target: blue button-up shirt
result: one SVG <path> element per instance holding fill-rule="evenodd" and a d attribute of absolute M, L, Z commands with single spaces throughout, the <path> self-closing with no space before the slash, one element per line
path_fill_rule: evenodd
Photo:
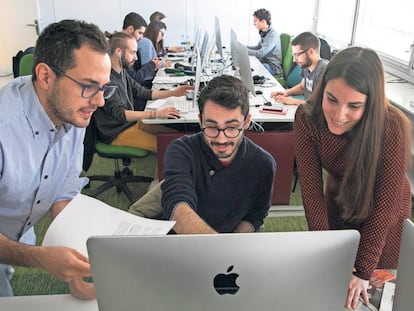
<path fill-rule="evenodd" d="M 82 167 L 84 129 L 67 124 L 57 129 L 43 109 L 35 92 L 30 76 L 18 78 L 0 89 L 0 232 L 12 240 L 17 240 L 49 210 L 53 203 L 74 198 L 87 182 L 87 178 L 79 178 Z"/>

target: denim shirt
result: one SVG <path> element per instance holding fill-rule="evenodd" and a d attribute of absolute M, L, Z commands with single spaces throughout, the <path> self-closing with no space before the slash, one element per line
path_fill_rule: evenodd
<path fill-rule="evenodd" d="M 70 200 L 81 191 L 82 187 L 87 184 L 87 178 L 80 178 L 82 164 L 84 129 L 66 124 L 57 129 L 43 109 L 35 92 L 30 75 L 16 79 L 0 89 L 0 233 L 13 240 L 17 240 L 47 212 L 54 203 L 65 200 Z"/>

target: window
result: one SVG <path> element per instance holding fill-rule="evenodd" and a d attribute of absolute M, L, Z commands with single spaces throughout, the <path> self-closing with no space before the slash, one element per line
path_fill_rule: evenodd
<path fill-rule="evenodd" d="M 355 44 L 370 47 L 382 54 L 408 65 L 411 54 L 411 48 L 414 38 L 414 20 L 413 16 L 414 8 L 414 1 L 400 0 L 385 1 L 369 0 L 361 0 L 355 38 Z"/>
<path fill-rule="evenodd" d="M 412 15 L 414 11 L 414 1 L 400 0 L 387 1 L 367 0 L 350 0 L 346 1 L 338 0 L 319 0 L 318 7 L 318 11 L 317 24 L 316 28 L 319 35 L 327 38 L 328 42 L 334 47 L 340 49 L 350 45 L 358 45 L 372 48 L 376 50 L 381 56 L 387 70 L 414 83 L 414 19 Z"/>

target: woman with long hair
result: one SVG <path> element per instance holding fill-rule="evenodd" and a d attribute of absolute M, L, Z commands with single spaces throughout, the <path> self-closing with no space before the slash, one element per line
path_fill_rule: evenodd
<path fill-rule="evenodd" d="M 361 294 L 364 302 L 368 303 L 367 289 L 372 272 L 378 268 L 397 268 L 403 220 L 411 217 L 411 195 L 410 186 L 406 173 L 410 164 L 411 154 L 409 121 L 401 111 L 389 103 L 385 95 L 385 83 L 383 66 L 378 56 L 373 50 L 356 47 L 351 47 L 341 51 L 330 61 L 317 87 L 306 104 L 298 107 L 294 123 L 296 154 L 297 164 L 306 216 L 310 230 L 347 229 L 356 229 L 361 233 L 361 237 L 354 267 L 349 286 L 345 307 L 356 309 Z M 323 187 L 323 171 L 327 172 L 325 191 Z"/>
<path fill-rule="evenodd" d="M 147 27 L 144 33 L 144 37 L 138 41 L 138 50 L 140 55 L 141 65 L 145 64 L 150 61 L 155 57 L 161 57 L 165 55 L 164 47 L 164 43 L 163 39 L 166 31 L 166 26 L 163 22 L 159 21 L 152 21 Z M 164 61 L 160 63 L 162 67 L 167 67 L 172 64 L 168 61 Z"/>

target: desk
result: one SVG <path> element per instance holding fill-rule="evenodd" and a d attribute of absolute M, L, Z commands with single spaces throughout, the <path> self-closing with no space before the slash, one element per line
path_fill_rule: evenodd
<path fill-rule="evenodd" d="M 26 296 L 6 297 L 0 298 L 1 311 L 65 311 L 99 311 L 96 300 L 87 301 L 79 300 L 67 294 L 65 295 L 42 295 Z M 368 309 L 361 305 L 356 311 L 364 311 Z M 139 292 L 136 298 L 139 299 Z"/>
<path fill-rule="evenodd" d="M 0 298 L 0 309 L 3 311 L 55 311 L 57 310 L 62 311 L 98 311 L 97 300 L 85 301 L 74 298 L 68 294 L 65 295 L 42 295 L 26 296 L 6 297 Z"/>
<path fill-rule="evenodd" d="M 249 94 L 250 108 L 250 112 L 254 121 L 267 123 L 270 122 L 293 122 L 297 106 L 285 105 L 287 111 L 286 115 L 282 115 L 260 112 L 261 107 L 255 107 L 255 106 L 264 104 L 264 98 L 270 99 L 270 93 L 274 91 L 280 91 L 284 89 L 278 82 L 264 67 L 256 57 L 250 56 L 250 64 L 253 69 L 252 74 L 265 76 L 267 82 L 262 86 L 256 85 L 254 89 L 263 91 L 263 95 L 255 95 Z M 182 114 L 180 119 L 144 119 L 142 123 L 149 124 L 180 124 L 197 123 L 199 122 L 197 108 L 195 111 Z M 160 69 L 155 78 L 153 84 L 153 88 L 157 89 L 166 88 L 170 88 L 175 84 L 183 82 L 192 77 L 187 76 L 185 77 L 171 77 L 167 75 L 163 69 Z M 203 80 L 209 80 L 213 77 L 212 75 L 205 76 Z M 224 74 L 234 75 L 232 71 L 225 71 Z M 189 105 L 192 103 L 189 100 Z"/>

